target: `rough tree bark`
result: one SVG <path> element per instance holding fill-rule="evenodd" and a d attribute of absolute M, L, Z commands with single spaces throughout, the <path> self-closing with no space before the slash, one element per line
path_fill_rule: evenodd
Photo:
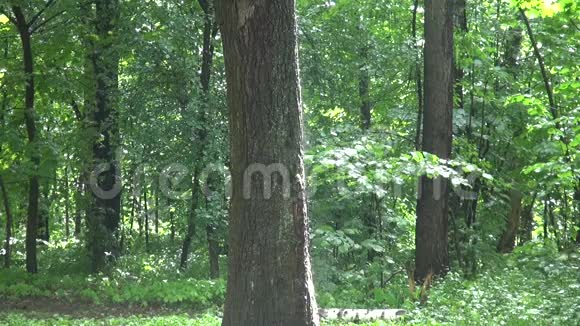
<path fill-rule="evenodd" d="M 223 38 L 230 117 L 230 131 L 232 190 L 229 228 L 229 266 L 227 292 L 223 322 L 223 326 L 319 325 L 319 320 L 311 274 L 302 141 L 303 141 L 301 99 L 298 74 L 297 31 L 294 0 L 281 0 L 277 1 L 219 0 L 216 5 Z M 262 170 L 262 176 L 250 173 L 252 169 Z"/>
<path fill-rule="evenodd" d="M 453 80 L 453 32 L 451 0 L 434 0 L 426 1 L 425 12 L 425 45 L 424 60 L 425 82 L 425 108 L 423 124 L 423 136 L 422 147 L 424 151 L 434 154 L 443 159 L 449 159 L 451 154 L 452 134 Z M 415 275 L 416 281 L 421 281 L 432 272 L 436 275 L 443 274 L 447 271 L 449 265 L 448 248 L 448 224 L 447 220 L 448 212 L 449 182 L 441 178 L 433 179 L 421 176 L 420 195 L 417 205 Z"/>
<path fill-rule="evenodd" d="M 117 232 L 120 220 L 120 167 L 116 157 L 116 152 L 119 142 L 119 136 L 117 115 L 118 70 L 119 56 L 116 45 L 117 39 L 117 25 L 119 17 L 119 0 L 102 0 L 96 2 L 95 11 L 94 27 L 98 40 L 94 42 L 94 48 L 91 54 L 92 66 L 96 88 L 95 97 L 95 106 L 89 116 L 89 123 L 92 130 L 92 162 L 93 168 L 91 186 L 91 209 L 87 220 L 89 225 L 88 243 L 93 272 L 102 271 L 106 266 L 117 254 L 118 249 Z M 94 190 L 96 186 L 109 194 L 105 194 Z M 96 176 L 98 167 L 103 167 L 102 172 Z"/>

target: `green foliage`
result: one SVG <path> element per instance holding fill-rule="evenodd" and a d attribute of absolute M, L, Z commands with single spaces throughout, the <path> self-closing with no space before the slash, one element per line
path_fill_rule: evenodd
<path fill-rule="evenodd" d="M 49 248 L 41 255 L 42 261 L 46 260 L 50 261 L 49 269 L 36 275 L 30 275 L 20 271 L 11 270 L 3 271 L 0 275 L 0 297 L 7 299 L 23 299 L 33 297 L 52 297 L 71 302 L 77 300 L 99 304 L 125 304 L 145 306 L 150 305 L 164 305 L 173 306 L 177 305 L 204 308 L 222 304 L 225 296 L 225 283 L 222 279 L 213 281 L 192 278 L 181 274 L 175 265 L 166 263 L 160 255 L 145 255 L 133 257 L 128 257 L 118 262 L 117 267 L 108 274 L 89 275 L 79 267 L 85 265 L 84 261 L 75 261 L 74 256 L 80 254 L 65 246 L 64 248 Z M 68 254 L 56 258 L 64 252 Z"/>
<path fill-rule="evenodd" d="M 412 40 L 410 28 L 414 1 L 362 0 L 298 0 L 298 9 L 306 155 L 313 266 L 319 306 L 331 308 L 406 308 L 410 314 L 395 324 L 524 325 L 573 325 L 579 319 L 578 253 L 572 244 L 580 229 L 580 179 L 580 63 L 578 53 L 579 4 L 573 0 L 467 1 L 468 31 L 456 31 L 455 62 L 464 74 L 457 82 L 463 93 L 455 94 L 453 160 L 445 161 L 416 149 L 417 110 L 416 73 L 422 57 L 423 2 L 418 1 L 417 40 Z M 120 155 L 123 180 L 120 256 L 104 274 L 88 275 L 86 212 L 89 204 L 82 186 L 91 151 L 86 116 L 93 105 L 88 41 L 100 41 L 83 23 L 78 1 L 60 0 L 39 19 L 59 14 L 32 37 L 36 84 L 36 107 L 40 138 L 36 148 L 41 155 L 41 207 L 47 212 L 51 239 L 39 244 L 40 275 L 30 276 L 20 272 L 24 265 L 28 175 L 33 174 L 24 125 L 24 80 L 19 35 L 7 16 L 0 13 L 0 169 L 14 217 L 12 269 L 0 272 L 0 300 L 20 300 L 40 297 L 107 305 L 213 308 L 207 314 L 193 318 L 181 315 L 77 320 L 63 316 L 50 316 L 45 320 L 14 314 L 0 314 L 0 325 L 98 325 L 218 325 L 226 280 L 206 281 L 209 262 L 206 229 L 211 227 L 219 247 L 222 276 L 227 268 L 227 210 L 229 206 L 223 175 L 216 173 L 208 184 L 213 196 L 191 199 L 192 167 L 213 164 L 221 168 L 228 165 L 228 118 L 221 38 L 216 36 L 209 102 L 205 104 L 199 81 L 204 16 L 197 2 L 122 0 L 118 36 L 120 60 L 117 116 L 122 140 Z M 422 175 L 447 178 L 454 187 L 454 196 L 461 190 L 474 193 L 472 198 L 450 201 L 450 240 L 451 274 L 436 283 L 425 306 L 419 306 L 409 295 L 407 271 L 413 269 L 417 180 Z M 530 240 L 520 234 L 514 255 L 496 255 L 497 242 L 506 228 L 511 188 L 523 192 L 523 209 L 531 207 Z M 548 104 L 544 80 L 527 31 L 520 18 L 519 7 L 526 11 L 556 100 L 555 116 Z M 152 199 L 159 188 L 159 175 L 175 162 L 188 172 L 170 185 L 176 198 Z M 369 75 L 368 99 L 371 105 L 372 128 L 360 129 L 361 75 Z M 181 243 L 192 220 L 195 228 L 188 268 L 180 270 L 178 263 Z M 144 238 L 144 191 L 148 191 L 149 243 Z M 30 14 L 43 7 L 44 0 L 18 1 Z M 4 241 L 5 222 L 4 203 L 0 198 L 0 240 Z M 72 236 L 75 215 L 80 214 L 80 235 Z M 158 233 L 153 231 L 154 214 L 159 213 Z M 204 145 L 196 135 L 199 130 L 207 132 Z M 65 231 L 65 214 L 71 224 L 68 236 Z M 200 119 L 206 104 L 209 109 L 205 122 Z M 204 147 L 201 158 L 191 154 Z M 392 323 L 373 322 L 365 325 L 386 325 Z"/>
<path fill-rule="evenodd" d="M 543 325 L 574 325 L 579 318 L 578 301 L 570 298 L 578 298 L 580 294 L 580 286 L 578 276 L 580 269 L 580 254 L 578 250 L 566 253 L 557 253 L 554 247 L 546 247 L 539 243 L 532 243 L 519 248 L 513 256 L 503 257 L 487 268 L 473 280 L 464 280 L 456 274 L 451 274 L 438 284 L 432 291 L 428 305 L 424 308 L 417 308 L 409 314 L 408 322 L 423 324 L 427 318 L 442 323 L 470 325 L 475 324 L 492 324 L 527 325 L 531 323 Z"/>
<path fill-rule="evenodd" d="M 404 272 L 392 285 L 383 289 L 375 289 L 367 296 L 355 281 L 336 289 L 334 293 L 318 292 L 318 299 L 322 306 L 335 307 L 385 308 L 402 307 L 407 310 L 406 316 L 396 321 L 359 323 L 324 322 L 323 325 L 335 326 L 356 325 L 374 326 L 385 325 L 503 325 L 575 325 L 580 317 L 579 302 L 574 299 L 580 297 L 580 253 L 578 249 L 559 253 L 554 245 L 532 242 L 524 246 L 517 248 L 513 255 L 497 256 L 475 278 L 466 279 L 456 273 L 452 273 L 442 280 L 437 280 L 429 293 L 429 299 L 426 305 L 421 305 L 409 299 Z M 18 273 L 9 273 L 0 280 L 0 297 L 6 294 L 6 284 L 20 283 L 10 287 L 11 294 L 19 291 L 24 297 L 39 292 L 34 289 L 46 289 L 49 293 L 57 288 L 66 293 L 70 288 L 69 296 L 83 286 L 95 291 L 82 290 L 89 297 L 95 295 L 101 298 L 112 298 L 111 290 L 120 295 L 122 304 L 139 303 L 133 300 L 141 296 L 151 298 L 151 304 L 165 295 L 179 297 L 178 287 L 196 289 L 198 295 L 191 295 L 192 301 L 181 301 L 182 306 L 189 306 L 204 301 L 199 294 L 208 300 L 204 306 L 220 309 L 221 301 L 209 301 L 223 295 L 223 284 L 190 280 L 186 283 L 159 282 L 148 285 L 137 282 L 135 287 L 119 285 L 118 291 L 107 285 L 117 281 L 100 279 L 73 279 L 66 277 L 61 281 L 43 276 L 35 278 Z M 103 319 L 77 319 L 72 317 L 8 314 L 0 312 L 0 323 L 8 325 L 92 325 L 102 323 L 108 325 L 165 325 L 169 324 L 190 325 L 220 325 L 220 313 L 215 310 L 210 310 L 203 315 L 192 317 L 184 315 L 145 317 L 107 317 Z M 49 286 L 50 282 L 57 282 L 56 286 Z M 131 294 L 133 290 L 142 294 Z M 158 290 L 163 294 L 153 294 Z"/>
<path fill-rule="evenodd" d="M 79 299 L 85 302 L 91 302 L 97 304 L 114 304 L 119 303 L 139 305 L 172 305 L 179 304 L 202 308 L 222 304 L 225 292 L 225 285 L 223 281 L 213 281 L 190 279 L 186 278 L 178 280 L 161 280 L 132 277 L 128 276 L 124 279 L 120 278 L 111 278 L 103 276 L 57 275 L 51 275 L 41 274 L 31 277 L 20 272 L 5 272 L 0 279 L 0 297 L 7 299 L 18 299 L 34 297 L 53 297 L 72 302 Z"/>

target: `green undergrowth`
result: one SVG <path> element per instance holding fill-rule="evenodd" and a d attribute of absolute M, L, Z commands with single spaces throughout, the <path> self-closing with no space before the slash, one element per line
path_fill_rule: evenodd
<path fill-rule="evenodd" d="M 426 304 L 422 305 L 408 298 L 400 305 L 408 311 L 405 317 L 393 322 L 375 322 L 363 324 L 368 326 L 413 324 L 423 325 L 576 325 L 580 317 L 580 254 L 578 248 L 559 252 L 551 246 L 540 243 L 532 243 L 518 249 L 512 254 L 489 257 L 488 262 L 475 277 L 466 278 L 455 272 L 449 273 L 446 278 L 435 282 Z M 45 316 L 41 318 L 12 312 L 0 312 L 0 325 L 219 325 L 225 290 L 224 280 L 213 281 L 187 278 L 182 280 L 174 278 L 167 280 L 148 276 L 134 277 L 120 273 L 110 276 L 80 276 L 41 274 L 32 277 L 20 272 L 3 271 L 0 275 L 0 297 L 6 301 L 35 297 L 58 298 L 62 300 L 81 298 L 88 302 L 105 305 L 113 303 L 122 305 L 127 304 L 146 305 L 163 304 L 197 309 L 208 308 L 209 312 L 196 317 L 185 315 L 173 315 L 179 310 L 169 311 L 169 316 L 141 317 L 137 316 L 125 318 L 109 316 L 105 319 L 84 319 L 55 315 Z M 360 298 L 352 298 L 352 306 L 342 297 L 340 308 L 361 307 Z M 376 298 L 371 296 L 367 304 L 367 308 L 376 308 Z M 332 326 L 356 324 L 326 322 L 322 324 Z M 344 284 L 342 293 L 355 290 Z M 320 291 L 319 296 L 332 297 L 333 294 Z M 384 308 L 394 308 L 385 304 Z M 74 315 L 83 317 L 83 313 Z"/>
<path fill-rule="evenodd" d="M 43 248 L 40 257 L 45 268 L 35 275 L 30 275 L 24 272 L 22 267 L 9 270 L 0 270 L 0 300 L 10 300 L 15 301 L 32 298 L 56 298 L 59 302 L 86 303 L 101 305 L 124 304 L 146 306 L 186 307 L 190 310 L 198 310 L 222 305 L 225 294 L 225 281 L 221 279 L 217 280 L 208 280 L 203 273 L 203 269 L 192 267 L 182 271 L 176 263 L 172 248 L 153 248 L 151 253 L 142 253 L 138 255 L 128 255 L 121 257 L 114 268 L 105 273 L 94 275 L 90 275 L 84 266 L 88 266 L 84 249 L 80 244 L 72 241 L 52 244 Z M 197 264 L 202 265 L 201 259 Z"/>
<path fill-rule="evenodd" d="M 416 324 L 483 325 L 577 325 L 580 318 L 580 254 L 578 249 L 561 252 L 539 243 L 533 243 L 517 249 L 513 254 L 498 257 L 491 266 L 485 269 L 473 279 L 465 279 L 454 273 L 450 274 L 442 281 L 435 285 L 430 294 L 428 303 L 423 307 L 407 305 L 408 313 L 407 322 Z"/>
<path fill-rule="evenodd" d="M 158 279 L 122 278 L 113 278 L 106 276 L 84 276 L 39 274 L 32 276 L 20 272 L 4 271 L 0 277 L 0 296 L 6 300 L 14 300 L 33 297 L 46 297 L 57 298 L 64 301 L 79 301 L 97 304 L 114 304 L 125 303 L 143 305 L 163 304 L 168 305 L 188 305 L 203 308 L 222 304 L 225 291 L 225 285 L 223 280 L 214 281 L 194 279 L 168 280 Z"/>

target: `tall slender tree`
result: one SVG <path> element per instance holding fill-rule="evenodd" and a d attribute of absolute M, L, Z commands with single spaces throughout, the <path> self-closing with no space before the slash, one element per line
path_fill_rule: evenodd
<path fill-rule="evenodd" d="M 415 74 L 414 78 L 415 78 L 417 102 L 417 118 L 415 134 L 415 150 L 421 150 L 422 142 L 421 143 L 422 135 L 422 125 L 424 100 L 423 97 L 423 80 L 420 61 L 421 58 L 420 53 L 421 48 L 418 43 L 417 34 L 417 28 L 419 0 L 414 0 L 413 5 L 411 27 L 412 45 L 416 55 L 414 64 L 412 69 L 414 70 Z"/>
<path fill-rule="evenodd" d="M 4 205 L 4 209 L 6 217 L 6 226 L 5 224 L 6 229 L 5 231 L 6 237 L 4 245 L 4 267 L 8 269 L 11 264 L 11 246 L 12 230 L 13 218 L 11 210 L 9 201 L 8 192 L 4 183 L 2 176 L 0 174 L 0 194 Z"/>
<path fill-rule="evenodd" d="M 371 128 L 372 120 L 372 114 L 371 110 L 372 106 L 370 99 L 370 82 L 371 82 L 369 70 L 369 44 L 363 44 L 359 49 L 359 54 L 361 62 L 360 66 L 359 89 L 360 104 L 361 126 L 362 130 L 367 130 Z"/>
<path fill-rule="evenodd" d="M 202 92 L 201 108 L 197 117 L 199 121 L 199 127 L 195 128 L 194 133 L 197 141 L 194 145 L 195 161 L 193 180 L 191 187 L 192 200 L 186 235 L 183 242 L 180 264 L 181 269 L 186 268 L 192 243 L 196 228 L 195 226 L 196 220 L 196 210 L 201 200 L 202 193 L 199 181 L 202 170 L 206 152 L 208 128 L 207 123 L 207 117 L 209 113 L 210 87 L 214 53 L 214 47 L 213 43 L 218 31 L 214 16 L 214 7 L 213 0 L 198 0 L 204 14 L 203 37 L 202 60 L 199 78 Z M 215 270 L 214 263 L 217 261 L 210 256 L 210 270 Z M 212 241 L 212 235 L 208 233 L 208 242 Z M 211 273 L 211 277 L 215 276 L 215 273 Z"/>
<path fill-rule="evenodd" d="M 229 228 L 229 272 L 223 326 L 319 325 L 311 272 L 302 142 L 303 138 L 301 99 L 298 74 L 297 29 L 294 0 L 265 1 L 219 0 L 216 8 L 223 38 L 230 117 L 230 133 L 232 189 Z M 251 171 L 263 172 L 261 177 Z"/>
<path fill-rule="evenodd" d="M 4 267 L 8 269 L 11 263 L 11 243 L 13 218 L 9 201 L 8 192 L 4 183 L 2 175 L 0 175 L 0 193 L 4 206 L 4 211 L 6 216 L 5 233 L 6 237 L 4 245 Z M 8 94 L 5 83 L 1 83 L 0 87 L 2 95 L 2 99 L 0 102 L 0 126 L 5 131 L 5 115 L 8 105 Z M 6 45 L 3 55 L 4 59 L 8 59 L 8 45 Z M 0 142 L 0 153 L 2 153 L 2 145 Z M 0 135 L 4 136 L 4 132 L 0 132 Z"/>
<path fill-rule="evenodd" d="M 466 10 L 466 0 L 455 0 L 454 5 L 454 26 L 463 36 L 468 30 Z M 455 62 L 454 66 L 455 82 L 455 95 L 457 99 L 457 107 L 464 110 L 464 103 L 463 84 L 462 84 L 465 73 L 459 62 Z M 460 61 L 461 58 L 457 57 L 457 61 Z M 460 54 L 456 54 L 459 56 Z"/>
<path fill-rule="evenodd" d="M 32 45 L 32 36 L 41 27 L 51 20 L 58 16 L 45 17 L 45 12 L 53 6 L 56 0 L 47 0 L 41 8 L 36 11 L 33 15 L 28 16 L 22 6 L 17 2 L 8 2 L 10 6 L 0 5 L 0 13 L 4 14 L 8 19 L 16 28 L 20 37 L 22 47 L 23 63 L 25 79 L 25 98 L 24 102 L 25 112 L 24 116 L 28 140 L 31 148 L 30 153 L 30 158 L 33 168 L 29 177 L 28 194 L 28 204 L 26 238 L 25 244 L 26 248 L 26 268 L 29 273 L 35 273 L 38 271 L 37 256 L 37 238 L 39 215 L 40 181 L 39 183 L 38 169 L 40 164 L 41 158 L 38 142 L 39 134 L 36 121 L 35 100 L 36 93 L 34 71 L 34 59 Z M 10 11 L 6 8 L 10 7 Z"/>
<path fill-rule="evenodd" d="M 453 16 L 451 0 L 430 0 L 425 2 L 425 48 L 424 52 L 425 104 L 424 110 L 422 147 L 424 151 L 437 155 L 440 159 L 450 159 L 452 142 L 453 81 L 454 77 L 453 60 Z M 449 182 L 440 177 L 433 179 L 423 175 L 420 182 L 420 197 L 417 204 L 415 280 L 421 281 L 431 273 L 438 275 L 446 272 L 449 266 L 448 245 L 448 224 L 447 220 L 448 212 Z"/>

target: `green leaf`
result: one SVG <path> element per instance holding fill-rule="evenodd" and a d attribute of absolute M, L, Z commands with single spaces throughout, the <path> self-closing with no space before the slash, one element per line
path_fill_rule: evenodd
<path fill-rule="evenodd" d="M 482 176 L 484 179 L 488 180 L 492 180 L 493 178 L 493 176 L 492 175 L 487 173 L 483 173 Z"/>
<path fill-rule="evenodd" d="M 372 250 L 376 252 L 384 252 L 385 250 L 376 240 L 372 239 L 369 239 L 362 242 L 362 246 L 368 249 Z"/>

